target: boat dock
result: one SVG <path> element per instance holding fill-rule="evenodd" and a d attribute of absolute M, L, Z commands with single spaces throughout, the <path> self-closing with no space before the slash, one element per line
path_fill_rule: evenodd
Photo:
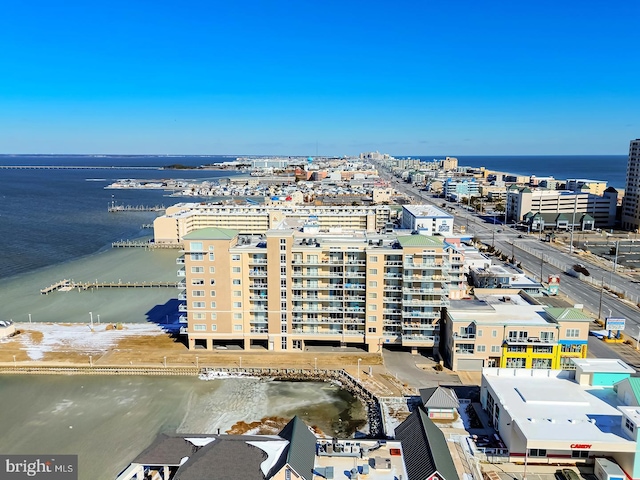
<path fill-rule="evenodd" d="M 123 212 L 164 212 L 167 208 L 163 205 L 148 206 L 146 205 L 112 205 L 108 207 L 108 212 L 112 213 Z"/>
<path fill-rule="evenodd" d="M 72 280 L 64 279 L 40 290 L 41 294 L 48 294 L 57 291 L 68 291 L 76 289 L 79 291 L 84 291 L 92 289 L 105 288 L 177 288 L 177 282 L 165 282 L 161 281 L 149 282 L 101 282 L 97 281 L 93 282 L 76 282 Z"/>

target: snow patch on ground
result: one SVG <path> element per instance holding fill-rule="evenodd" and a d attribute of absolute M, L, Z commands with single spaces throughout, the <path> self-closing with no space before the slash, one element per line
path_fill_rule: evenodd
<path fill-rule="evenodd" d="M 134 335 L 146 336 L 153 335 L 163 335 L 163 330 L 156 324 L 123 324 L 121 330 L 113 329 L 108 330 L 106 324 L 96 324 L 92 326 L 85 324 L 66 324 L 25 323 L 16 324 L 16 328 L 25 332 L 17 336 L 3 341 L 19 341 L 31 360 L 42 360 L 46 353 L 57 351 L 84 351 L 90 353 L 104 353 L 115 346 L 121 339 Z"/>

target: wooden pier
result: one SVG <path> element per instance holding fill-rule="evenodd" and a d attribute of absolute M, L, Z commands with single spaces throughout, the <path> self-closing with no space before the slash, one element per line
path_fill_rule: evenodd
<path fill-rule="evenodd" d="M 121 240 L 116 242 L 112 242 L 112 248 L 141 248 L 164 249 L 182 249 L 182 243 L 162 243 L 158 244 L 153 242 L 133 241 L 129 240 Z"/>
<path fill-rule="evenodd" d="M 108 212 L 114 213 L 123 212 L 164 212 L 167 208 L 163 205 L 148 206 L 146 205 L 112 205 L 108 207 Z"/>
<path fill-rule="evenodd" d="M 68 291 L 77 289 L 79 291 L 83 291 L 102 288 L 177 288 L 178 282 L 165 282 L 161 281 L 147 282 L 100 282 L 96 280 L 95 282 L 77 282 L 65 279 L 60 281 L 40 290 L 41 294 L 48 294 L 59 290 Z"/>

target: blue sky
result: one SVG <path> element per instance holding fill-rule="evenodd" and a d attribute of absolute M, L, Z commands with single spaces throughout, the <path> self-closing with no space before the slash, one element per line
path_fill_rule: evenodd
<path fill-rule="evenodd" d="M 626 154 L 630 139 L 640 137 L 640 65 L 638 61 L 640 2 L 634 0 L 438 1 L 247 1 L 243 2 L 138 0 L 99 2 L 5 0 L 0 18 L 0 153 L 316 154 L 340 155 L 372 150 L 404 155 Z"/>

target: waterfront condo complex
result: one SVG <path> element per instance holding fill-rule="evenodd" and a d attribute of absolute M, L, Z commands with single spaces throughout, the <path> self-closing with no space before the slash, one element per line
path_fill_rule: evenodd
<path fill-rule="evenodd" d="M 411 234 L 386 234 L 362 232 L 347 234 L 337 234 L 281 229 L 268 230 L 265 235 L 241 235 L 236 229 L 204 228 L 184 236 L 184 254 L 177 262 L 185 265 L 177 275 L 184 277 L 181 309 L 186 315 L 189 348 L 212 348 L 233 344 L 248 349 L 255 346 L 277 351 L 302 350 L 307 345 L 356 345 L 378 352 L 382 345 L 400 345 L 414 349 L 438 347 L 441 313 L 451 298 L 461 298 L 465 290 L 461 254 L 440 237 Z"/>

